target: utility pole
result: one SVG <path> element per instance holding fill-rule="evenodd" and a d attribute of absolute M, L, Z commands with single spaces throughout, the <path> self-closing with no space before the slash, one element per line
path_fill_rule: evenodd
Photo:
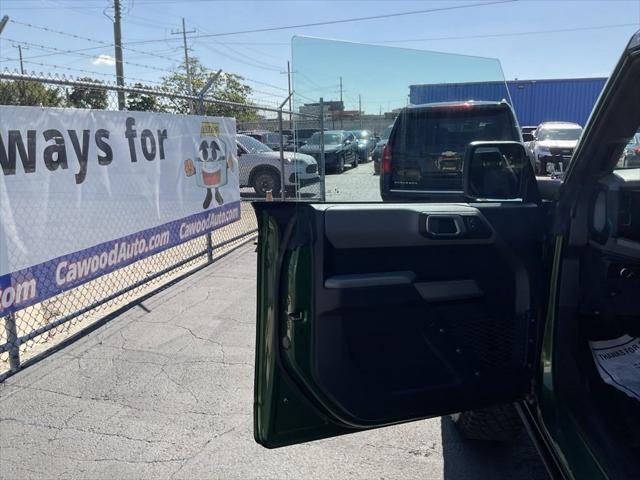
<path fill-rule="evenodd" d="M 359 101 L 359 114 L 360 128 L 362 131 L 363 126 L 362 111 L 361 100 L 361 96 L 359 93 L 358 97 Z"/>
<path fill-rule="evenodd" d="M 9 16 L 8 15 L 4 15 L 0 21 L 0 34 L 1 34 L 9 20 Z"/>
<path fill-rule="evenodd" d="M 195 33 L 196 30 L 186 31 L 185 20 L 183 16 L 182 21 L 182 31 L 172 31 L 171 34 L 182 34 L 183 38 L 184 53 L 185 59 L 185 64 L 187 79 L 187 86 L 189 95 L 192 96 L 194 95 L 192 84 L 192 77 L 188 54 L 187 39 L 186 37 L 187 33 Z M 194 107 L 193 103 L 191 99 L 189 99 L 189 109 L 191 114 L 194 114 Z"/>
<path fill-rule="evenodd" d="M 116 68 L 116 82 L 119 87 L 124 87 L 124 75 L 123 66 L 122 45 L 121 22 L 121 9 L 120 0 L 114 0 L 114 37 Z M 118 90 L 117 94 L 118 100 L 118 109 L 123 111 L 126 107 L 126 102 L 124 90 Z"/>
<path fill-rule="evenodd" d="M 25 105 L 26 94 L 25 83 L 21 81 L 16 84 L 20 87 L 19 88 L 21 101 L 21 104 Z M 19 43 L 17 46 L 19 53 L 20 71 L 23 76 L 25 73 L 24 66 L 23 62 L 22 47 Z"/>
<path fill-rule="evenodd" d="M 344 105 L 343 100 L 343 91 L 342 76 L 340 76 L 340 100 L 342 111 L 341 110 L 340 121 L 340 128 L 342 131 L 343 127 Z"/>
<path fill-rule="evenodd" d="M 24 74 L 25 72 L 24 70 L 23 57 L 22 52 L 22 48 L 20 44 L 18 44 L 17 49 L 18 47 L 19 55 L 20 68 L 21 74 L 25 75 Z"/>
<path fill-rule="evenodd" d="M 288 100 L 289 114 L 289 129 L 293 129 L 292 118 L 292 99 L 291 80 L 290 63 L 291 62 L 287 61 L 287 67 L 288 89 L 288 95 L 289 102 Z"/>

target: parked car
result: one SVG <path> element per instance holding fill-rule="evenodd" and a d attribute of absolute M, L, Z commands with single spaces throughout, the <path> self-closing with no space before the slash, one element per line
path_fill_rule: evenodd
<path fill-rule="evenodd" d="M 544 175 L 556 172 L 562 172 L 567 169 L 573 153 L 582 132 L 582 127 L 576 123 L 566 122 L 544 122 L 539 125 L 534 133 L 534 140 L 529 143 L 530 150 L 534 168 L 537 175 Z"/>
<path fill-rule="evenodd" d="M 380 163 L 382 155 L 383 150 L 386 145 L 391 131 L 394 125 L 389 125 L 382 133 L 380 139 L 377 143 L 371 155 L 373 163 L 374 169 L 374 175 L 380 175 Z"/>
<path fill-rule="evenodd" d="M 532 141 L 534 138 L 534 133 L 537 128 L 536 126 L 522 126 L 521 129 L 522 136 L 525 143 Z"/>
<path fill-rule="evenodd" d="M 365 163 L 369 161 L 369 158 L 376 145 L 377 141 L 373 133 L 368 130 L 357 130 L 349 132 L 354 135 L 356 139 L 358 155 L 359 162 Z"/>
<path fill-rule="evenodd" d="M 288 137 L 288 143 L 285 145 L 284 150 L 289 151 L 296 151 L 305 144 L 306 144 L 309 139 L 317 130 L 315 129 L 309 129 L 299 128 L 301 129 L 289 130 L 283 130 L 283 134 Z"/>
<path fill-rule="evenodd" d="M 625 148 L 622 156 L 619 163 L 620 167 L 640 167 L 640 134 L 636 134 L 628 144 Z"/>
<path fill-rule="evenodd" d="M 468 101 L 437 103 L 405 107 L 400 113 L 395 122 L 382 156 L 380 182 L 381 196 L 384 201 L 423 201 L 462 198 L 462 164 L 466 148 L 472 141 L 523 141 L 511 105 L 505 102 Z"/>
<path fill-rule="evenodd" d="M 252 187 L 258 196 L 263 197 L 269 191 L 273 192 L 274 197 L 280 195 L 281 189 L 281 165 L 280 152 L 276 152 L 249 135 L 237 134 L 236 140 L 239 163 L 239 182 L 241 187 Z M 312 156 L 290 152 L 283 152 L 285 160 L 285 188 L 291 191 L 319 181 L 318 165 Z"/>
<path fill-rule="evenodd" d="M 344 170 L 346 164 L 351 164 L 352 167 L 357 167 L 358 161 L 357 145 L 354 135 L 343 130 L 330 130 L 324 132 L 324 142 L 325 166 L 326 172 L 333 171 L 341 174 Z M 316 132 L 310 138 L 306 144 L 298 150 L 302 153 L 309 154 L 315 158 L 318 163 L 320 160 L 320 132 Z"/>
<path fill-rule="evenodd" d="M 600 96 L 563 181 L 536 177 L 520 141 L 486 141 L 469 144 L 465 158 L 463 189 L 467 202 L 411 205 L 344 203 L 337 207 L 314 204 L 254 203 L 259 226 L 256 345 L 253 414 L 255 440 L 263 446 L 275 448 L 448 414 L 466 439 L 513 442 L 524 425 L 552 478 L 595 480 L 637 478 L 640 471 L 640 393 L 638 382 L 640 258 L 640 168 L 617 169 L 616 165 L 626 145 L 640 130 L 640 30 L 633 37 Z"/>
<path fill-rule="evenodd" d="M 279 151 L 280 147 L 280 134 L 274 132 L 263 130 L 254 130 L 250 131 L 244 131 L 238 132 L 251 137 L 255 139 L 268 146 L 270 149 Z M 288 144 L 290 139 L 287 135 L 283 134 L 283 145 Z"/>

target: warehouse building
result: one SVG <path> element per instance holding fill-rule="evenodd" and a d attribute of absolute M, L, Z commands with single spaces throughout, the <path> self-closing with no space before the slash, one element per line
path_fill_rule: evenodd
<path fill-rule="evenodd" d="M 516 80 L 507 81 L 508 95 L 503 82 L 486 82 L 414 85 L 410 86 L 410 104 L 420 104 L 449 101 L 472 100 L 498 100 L 509 97 L 514 108 L 520 125 L 537 125 L 544 121 L 567 121 L 585 125 L 590 113 L 606 82 L 607 78 L 574 78 L 566 79 Z"/>

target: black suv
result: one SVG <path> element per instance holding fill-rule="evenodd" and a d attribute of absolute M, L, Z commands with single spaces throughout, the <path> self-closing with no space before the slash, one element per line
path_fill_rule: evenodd
<path fill-rule="evenodd" d="M 426 104 L 408 107 L 402 110 L 396 121 L 382 155 L 380 183 L 381 194 L 383 201 L 427 201 L 431 198 L 441 200 L 445 198 L 453 200 L 462 196 L 462 163 L 466 147 L 473 141 L 522 141 L 516 118 L 510 105 L 505 102 L 482 102 L 469 101 Z"/>

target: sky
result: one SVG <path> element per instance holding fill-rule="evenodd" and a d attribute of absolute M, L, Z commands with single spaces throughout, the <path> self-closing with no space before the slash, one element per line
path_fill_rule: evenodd
<path fill-rule="evenodd" d="M 190 54 L 198 57 L 209 69 L 241 74 L 252 87 L 254 102 L 272 106 L 279 104 L 287 94 L 286 66 L 291 57 L 291 38 L 298 35 L 494 58 L 499 59 L 506 79 L 530 79 L 608 76 L 633 32 L 640 29 L 640 0 L 580 1 L 526 0 L 492 3 L 470 0 L 424 1 L 296 1 L 122 0 L 123 9 L 122 25 L 126 82 L 158 82 L 183 60 L 182 34 L 175 34 L 184 18 L 188 30 L 196 31 L 187 35 Z M 22 45 L 25 70 L 114 80 L 112 5 L 112 0 L 0 0 L 0 15 L 8 15 L 11 19 L 0 37 L 0 69 L 18 70 L 18 44 Z M 250 33 L 237 32 L 371 16 L 380 17 L 363 21 L 290 28 Z M 384 79 L 390 73 L 382 58 L 372 60 L 367 77 Z M 357 89 L 351 86 L 344 91 L 346 108 L 357 108 Z M 392 14 L 431 10 L 407 15 Z M 336 77 L 333 93 L 339 91 Z M 66 50 L 84 50 L 69 54 Z"/>

